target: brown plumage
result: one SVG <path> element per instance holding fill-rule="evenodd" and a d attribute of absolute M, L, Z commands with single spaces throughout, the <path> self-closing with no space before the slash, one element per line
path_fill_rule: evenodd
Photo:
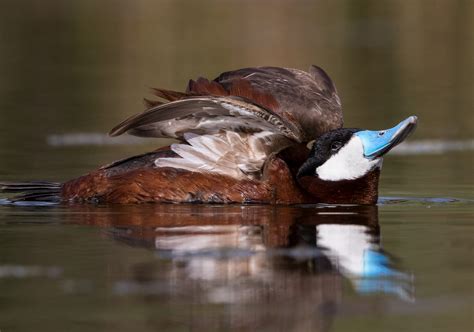
<path fill-rule="evenodd" d="M 144 100 L 149 110 L 130 117 L 112 129 L 109 135 L 116 136 L 126 132 L 137 136 L 175 138 L 183 142 L 156 151 L 118 161 L 85 175 L 61 184 L 40 182 L 32 183 L 0 183 L 0 191 L 24 193 L 11 200 L 42 200 L 84 202 L 129 203 L 163 202 L 174 203 L 244 203 L 289 204 L 322 202 L 337 203 L 374 204 L 377 199 L 378 169 L 355 181 L 349 180 L 340 188 L 341 182 L 328 183 L 313 176 L 297 176 L 298 171 L 308 158 L 307 142 L 342 126 L 342 109 L 334 84 L 326 73 L 319 67 L 312 66 L 308 72 L 294 69 L 273 67 L 247 68 L 223 73 L 213 80 L 202 78 L 190 80 L 184 93 L 163 89 L 153 89 L 152 93 L 165 101 Z M 330 140 L 325 140 L 325 148 L 329 148 Z"/>
<path fill-rule="evenodd" d="M 110 135 L 115 136 L 127 133 L 138 136 L 174 138 L 188 143 L 171 146 L 181 159 L 162 159 L 156 162 L 158 167 L 171 167 L 200 172 L 210 172 L 227 175 L 236 178 L 261 178 L 263 166 L 269 156 L 291 146 L 307 142 L 328 131 L 342 126 L 342 111 L 335 87 L 328 75 L 319 67 L 312 66 L 308 72 L 294 69 L 270 67 L 246 68 L 224 73 L 213 80 L 209 80 L 201 77 L 196 80 L 190 80 L 185 92 L 178 92 L 165 89 L 151 89 L 154 94 L 167 102 L 145 100 L 146 105 L 151 106 L 147 111 L 132 116 L 112 129 Z"/>
<path fill-rule="evenodd" d="M 126 159 L 101 168 L 84 176 L 74 179 L 63 184 L 60 191 L 60 195 L 63 200 L 79 202 L 137 203 L 156 202 L 173 203 L 252 203 L 275 204 L 291 204 L 309 202 L 311 198 L 301 190 L 296 183 L 287 165 L 282 159 L 275 157 L 270 159 L 265 167 L 263 180 L 245 179 L 241 180 L 218 174 L 192 172 L 180 169 L 154 167 L 154 159 L 168 157 L 173 155 L 172 151 L 163 149 L 160 151 L 146 154 Z"/>
<path fill-rule="evenodd" d="M 285 135 L 298 142 L 307 142 L 330 130 L 342 127 L 343 123 L 341 104 L 334 84 L 326 73 L 319 67 L 311 66 L 309 72 L 288 68 L 266 67 L 241 69 L 224 73 L 211 81 L 204 78 L 189 81 L 186 92 L 179 92 L 163 89 L 152 89 L 154 94 L 170 102 L 155 105 L 153 101 L 146 100 L 146 104 L 152 107 L 145 112 L 131 117 L 112 129 L 110 135 L 115 136 L 128 132 L 134 135 L 149 137 L 167 137 L 182 138 L 184 133 L 204 133 L 199 126 L 202 119 L 229 117 L 241 128 L 253 132 L 262 130 L 255 124 L 241 121 L 242 114 L 235 114 L 227 105 L 245 110 L 251 113 L 245 115 L 272 122 L 275 127 L 286 128 Z M 227 122 L 213 121 L 215 130 L 236 129 Z M 167 128 L 171 119 L 176 130 L 172 132 Z"/>
<path fill-rule="evenodd" d="M 376 204 L 378 197 L 378 185 L 380 174 L 380 169 L 377 168 L 360 178 L 352 180 L 344 180 L 332 182 L 330 181 L 323 181 L 313 176 L 305 176 L 299 179 L 299 184 L 304 191 L 311 195 L 313 199 L 322 202 L 329 202 L 339 204 L 346 204 L 349 202 L 357 202 L 357 204 L 366 204 L 364 205 Z"/>

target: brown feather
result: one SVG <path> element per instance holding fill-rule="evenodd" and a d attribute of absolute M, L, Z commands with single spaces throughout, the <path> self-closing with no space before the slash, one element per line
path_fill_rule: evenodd
<path fill-rule="evenodd" d="M 298 181 L 301 187 L 307 192 L 313 196 L 315 201 L 326 203 L 343 204 L 353 204 L 372 205 L 377 203 L 378 195 L 378 185 L 380 174 L 380 169 L 377 168 L 362 177 L 354 180 L 328 181 L 322 180 L 315 176 L 302 176 Z"/>
<path fill-rule="evenodd" d="M 275 98 L 270 94 L 262 92 L 252 87 L 249 81 L 240 78 L 233 81 L 230 90 L 230 95 L 234 96 L 238 96 L 246 99 L 258 105 L 263 107 L 268 110 L 274 111 L 278 109 L 279 105 Z"/>
<path fill-rule="evenodd" d="M 204 95 L 221 96 L 228 96 L 229 92 L 220 84 L 214 81 L 210 81 L 205 78 L 199 77 L 196 81 L 190 80 L 187 87 L 186 91 L 191 94 L 206 96 Z"/>
<path fill-rule="evenodd" d="M 154 100 L 149 100 L 151 99 L 144 98 L 143 101 L 146 108 L 147 109 L 158 106 L 163 104 L 163 102 Z"/>
<path fill-rule="evenodd" d="M 225 124 L 219 116 L 230 117 L 239 122 L 242 127 L 255 129 L 257 126 L 259 131 L 265 128 L 271 130 L 279 131 L 289 138 L 299 141 L 299 129 L 293 123 L 289 123 L 287 127 L 285 122 L 277 115 L 261 107 L 234 97 L 223 97 L 204 96 L 200 97 L 191 97 L 170 102 L 150 109 L 143 113 L 137 114 L 127 119 L 112 129 L 109 134 L 111 136 L 116 136 L 128 131 L 132 134 L 147 137 L 153 136 L 158 137 L 168 137 L 179 138 L 186 132 L 193 132 L 194 128 L 190 125 L 188 126 L 185 122 L 198 118 L 217 119 L 208 130 L 219 130 L 228 129 L 221 126 Z M 227 107 L 230 105 L 235 107 L 236 111 L 245 109 L 248 115 L 250 112 L 254 117 L 251 121 L 246 124 L 246 118 L 232 115 Z M 175 121 L 173 126 L 170 126 L 167 121 Z M 177 122 L 186 124 L 182 129 Z M 199 129 L 197 134 L 204 134 Z M 195 120 L 189 124 L 195 125 Z M 160 131 L 156 131 L 157 127 Z"/>
<path fill-rule="evenodd" d="M 196 80 L 190 80 L 185 93 L 163 89 L 151 89 L 155 95 L 171 102 L 189 100 L 189 103 L 176 105 L 160 104 L 151 100 L 144 100 L 150 112 L 129 118 L 113 129 L 110 135 L 115 136 L 127 131 L 133 135 L 148 137 L 158 137 L 181 138 L 183 133 L 192 132 L 199 134 L 211 134 L 219 130 L 228 129 L 238 131 L 254 130 L 262 126 L 262 120 L 280 129 L 285 127 L 284 134 L 298 142 L 306 142 L 314 139 L 323 133 L 342 126 L 342 111 L 340 101 L 334 84 L 328 75 L 319 67 L 312 66 L 308 72 L 295 69 L 273 67 L 245 68 L 223 73 L 213 80 L 200 77 Z M 235 114 L 234 110 L 222 110 L 229 106 L 228 102 L 244 111 L 249 110 L 255 117 L 247 119 L 247 114 Z M 240 121 L 242 125 L 229 125 L 229 117 L 236 117 L 234 124 Z M 198 97 L 208 98 L 209 101 L 214 100 L 214 104 L 204 101 Z M 219 102 L 215 98 L 223 98 Z M 223 104 L 218 105 L 222 100 Z"/>
<path fill-rule="evenodd" d="M 169 101 L 173 101 L 181 99 L 188 97 L 193 94 L 169 90 L 157 88 L 151 88 L 152 93 L 157 96 L 164 99 Z"/>
<path fill-rule="evenodd" d="M 293 174 L 286 161 L 278 156 L 273 156 L 268 159 L 264 167 L 263 177 L 259 179 L 237 179 L 220 174 L 191 172 L 181 169 L 155 167 L 155 158 L 168 158 L 174 155 L 168 149 L 125 159 L 101 168 L 86 175 L 69 181 L 63 184 L 31 183 L 3 184 L 0 188 L 5 192 L 9 187 L 26 190 L 25 194 L 17 197 L 17 200 L 47 200 L 51 199 L 69 202 L 139 203 L 155 202 L 194 203 L 243 203 L 288 204 L 314 203 L 375 204 L 377 200 L 377 189 L 380 172 L 378 169 L 357 180 L 342 182 L 323 181 L 313 176 L 305 176 L 295 181 Z M 288 154 L 287 158 L 294 158 Z"/>
<path fill-rule="evenodd" d="M 143 165 L 137 168 L 127 166 L 122 163 L 118 164 L 120 171 L 109 168 L 103 168 L 89 174 L 67 182 L 61 187 L 61 198 L 66 201 L 84 202 L 131 203 L 161 202 L 216 203 L 245 203 L 290 204 L 309 202 L 309 198 L 296 184 L 285 162 L 277 158 L 272 158 L 267 164 L 265 171 L 265 180 L 259 180 L 243 179 L 239 180 L 219 174 L 191 172 L 179 169 L 165 168 L 154 168 L 153 164 Z"/>
<path fill-rule="evenodd" d="M 308 72 L 290 68 L 268 67 L 244 68 L 222 73 L 214 79 L 230 91 L 233 84 L 240 79 L 250 82 L 253 89 L 268 94 L 276 100 L 279 106 L 268 105 L 265 101 L 261 102 L 263 107 L 267 107 L 284 119 L 287 124 L 292 123 L 300 127 L 303 131 L 298 135 L 303 137 L 303 141 L 309 141 L 330 130 L 342 127 L 342 107 L 334 84 L 328 75 L 320 67 L 312 66 Z M 253 100 L 258 104 L 258 97 L 252 96 Z"/>

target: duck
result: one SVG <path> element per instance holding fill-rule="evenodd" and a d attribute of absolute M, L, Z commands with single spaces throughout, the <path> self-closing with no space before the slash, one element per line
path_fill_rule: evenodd
<path fill-rule="evenodd" d="M 384 155 L 411 134 L 416 127 L 418 117 L 410 116 L 392 128 L 376 131 L 354 128 L 344 128 L 341 102 L 333 81 L 322 68 L 312 65 L 308 71 L 278 67 L 249 67 L 226 72 L 211 80 L 202 77 L 189 81 L 185 92 L 162 89 L 152 89 L 153 94 L 161 100 L 144 99 L 147 110 L 127 118 L 108 133 L 113 137 L 126 134 L 143 137 L 176 139 L 177 143 L 153 151 L 114 162 L 77 178 L 61 183 L 43 182 L 0 182 L 0 191 L 4 193 L 16 193 L 11 202 L 43 201 L 49 202 L 136 204 L 141 203 L 262 204 L 299 204 L 316 203 L 373 205 L 377 203 L 379 178 Z"/>

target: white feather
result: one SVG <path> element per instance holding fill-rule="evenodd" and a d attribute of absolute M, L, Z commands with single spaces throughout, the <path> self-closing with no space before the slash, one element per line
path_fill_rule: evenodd
<path fill-rule="evenodd" d="M 227 131 L 212 135 L 204 135 L 200 136 L 192 135 L 185 135 L 188 144 L 172 144 L 171 149 L 181 158 L 160 158 L 155 161 L 156 167 L 170 167 L 183 169 L 196 172 L 210 172 L 227 175 L 238 179 L 259 177 L 264 163 L 270 154 L 276 152 L 289 145 L 291 141 L 280 134 L 268 131 L 264 131 L 256 133 L 239 133 L 232 131 Z"/>
<path fill-rule="evenodd" d="M 361 140 L 358 136 L 353 136 L 346 145 L 341 148 L 336 154 L 331 157 L 323 164 L 316 169 L 316 174 L 320 179 L 330 181 L 349 180 L 359 178 L 363 176 L 376 167 L 381 167 L 382 163 L 382 158 L 371 160 L 364 157 L 363 145 Z"/>

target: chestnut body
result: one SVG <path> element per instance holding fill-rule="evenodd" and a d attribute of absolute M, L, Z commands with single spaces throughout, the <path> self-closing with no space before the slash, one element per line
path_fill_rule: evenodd
<path fill-rule="evenodd" d="M 157 202 L 163 203 L 254 204 L 275 204 L 330 203 L 374 204 L 377 200 L 377 189 L 379 173 L 378 169 L 355 181 L 335 182 L 323 181 L 314 177 L 306 176 L 296 180 L 295 172 L 307 156 L 310 151 L 302 147 L 298 149 L 292 149 L 271 157 L 265 164 L 262 179 L 238 179 L 218 174 L 193 172 L 180 169 L 154 167 L 154 159 L 173 156 L 173 152 L 165 148 L 159 151 L 131 158 L 108 165 L 88 174 L 64 183 L 60 188 L 60 201 L 79 202 L 117 203 L 124 204 Z"/>
<path fill-rule="evenodd" d="M 0 192 L 21 193 L 11 201 L 97 202 L 102 203 L 234 203 L 281 204 L 322 203 L 353 204 L 376 204 L 378 196 L 378 183 L 382 156 L 406 138 L 415 128 L 417 119 L 413 115 L 389 130 L 373 131 L 342 127 L 343 121 L 341 104 L 334 84 L 324 70 L 312 65 L 307 72 L 289 68 L 265 67 L 240 69 L 224 73 L 211 81 L 201 78 L 190 80 L 185 92 L 154 88 L 152 93 L 164 100 L 160 101 L 146 100 L 147 110 L 130 117 L 111 129 L 110 136 L 117 136 L 125 133 L 146 137 L 163 137 L 177 139 L 180 143 L 145 154 L 125 159 L 103 167 L 84 176 L 62 183 L 34 182 L 0 183 Z M 315 139 L 311 152 L 305 145 Z"/>
<path fill-rule="evenodd" d="M 162 150 L 157 152 L 135 157 L 103 167 L 86 175 L 66 182 L 61 186 L 60 197 L 62 201 L 83 202 L 132 203 L 147 203 L 151 202 L 172 203 L 249 203 L 272 204 L 286 204 L 309 203 L 311 199 L 298 185 L 286 162 L 278 156 L 271 157 L 265 165 L 262 179 L 238 179 L 218 174 L 193 172 L 181 169 L 155 167 L 154 160 L 161 157 L 168 157 L 174 153 L 170 151 Z"/>

